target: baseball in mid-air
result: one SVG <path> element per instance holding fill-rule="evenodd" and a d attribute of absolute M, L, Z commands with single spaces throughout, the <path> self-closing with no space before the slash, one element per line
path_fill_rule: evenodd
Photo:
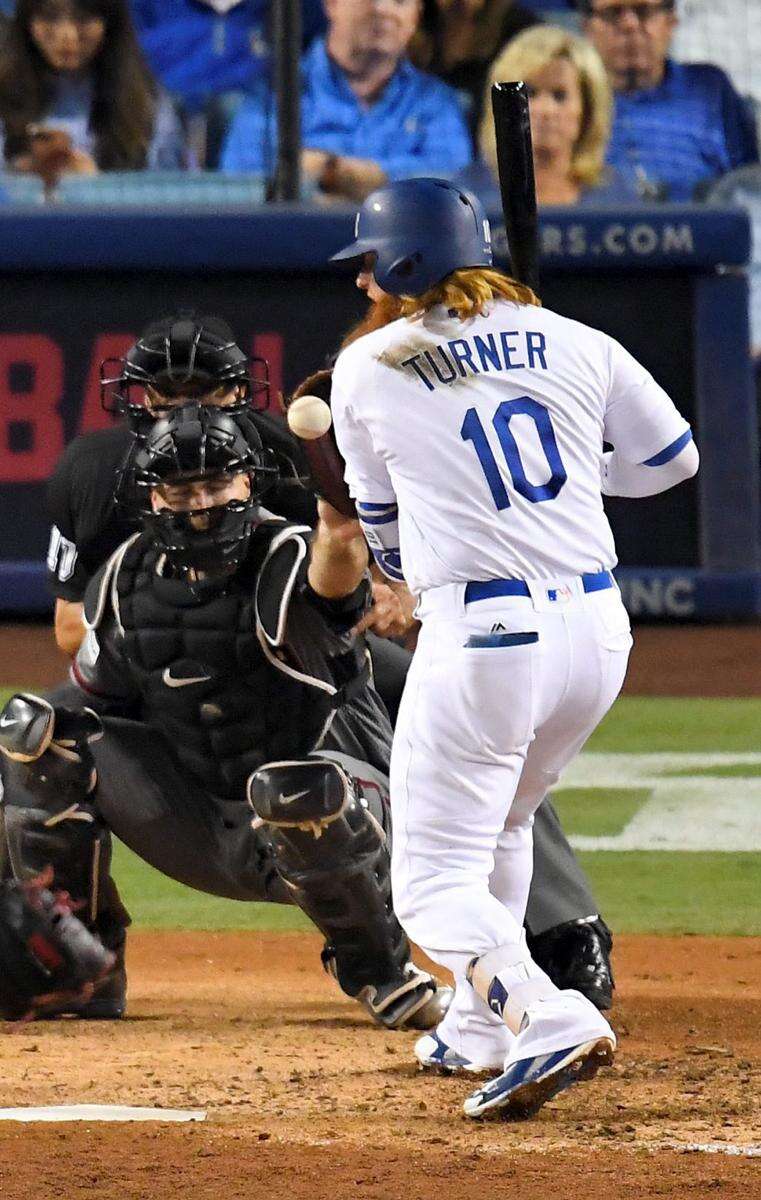
<path fill-rule="evenodd" d="M 303 395 L 294 401 L 287 410 L 287 422 L 290 429 L 297 437 L 306 440 L 311 440 L 321 437 L 330 429 L 332 422 L 332 417 L 329 405 L 320 397 L 313 395 Z"/>

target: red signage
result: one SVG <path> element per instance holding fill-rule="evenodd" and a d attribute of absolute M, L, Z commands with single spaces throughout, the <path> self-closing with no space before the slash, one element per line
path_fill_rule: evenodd
<path fill-rule="evenodd" d="M 0 334 L 0 484 L 41 482 L 49 478 L 64 448 L 65 432 L 62 402 L 67 391 L 63 351 L 57 342 L 46 334 Z M 92 344 L 75 434 L 108 426 L 115 419 L 102 409 L 100 401 L 100 364 L 104 359 L 121 357 L 135 340 L 135 332 L 109 332 L 98 335 Z M 251 340 L 251 353 L 267 359 L 269 365 L 272 407 L 279 408 L 278 397 L 283 387 L 283 336 L 276 332 L 257 333 Z"/>

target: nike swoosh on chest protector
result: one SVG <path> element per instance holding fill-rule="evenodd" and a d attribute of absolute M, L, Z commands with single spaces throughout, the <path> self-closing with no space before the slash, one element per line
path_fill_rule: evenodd
<path fill-rule="evenodd" d="M 170 668 L 165 668 L 162 678 L 165 685 L 171 688 L 178 688 L 209 681 L 212 677 L 208 675 L 192 677 L 183 677 L 177 678 L 171 675 Z"/>

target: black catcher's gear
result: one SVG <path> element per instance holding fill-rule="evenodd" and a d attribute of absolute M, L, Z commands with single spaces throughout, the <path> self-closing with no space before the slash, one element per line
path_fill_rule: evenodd
<path fill-rule="evenodd" d="M 99 719 L 92 710 L 73 711 L 62 707 L 55 708 L 49 701 L 35 695 L 18 693 L 9 698 L 0 715 L 0 751 L 9 759 L 25 766 L 26 785 L 34 795 L 44 799 L 49 796 L 60 802 L 77 802 L 91 792 L 95 782 L 94 763 L 88 744 L 102 736 L 102 727 Z"/>
<path fill-rule="evenodd" d="M 100 706 L 105 695 L 126 714 L 138 710 L 141 718 L 165 735 L 182 769 L 204 784 L 212 795 L 243 801 L 247 777 L 265 762 L 301 757 L 326 744 L 382 769 L 387 762 L 392 732 L 379 700 L 366 683 L 366 659 L 361 644 L 343 635 L 366 611 L 366 582 L 345 611 L 332 617 L 313 603 L 305 587 L 310 533 L 274 520 L 259 523 L 252 532 L 245 560 L 222 588 L 170 577 L 160 572 L 161 550 L 144 534 L 122 547 L 93 581 L 84 606 L 92 634 L 78 655 L 74 675 Z"/>
<path fill-rule="evenodd" d="M 158 420 L 144 435 L 140 436 L 131 455 L 120 490 L 119 501 L 126 505 L 132 504 L 144 528 L 166 554 L 174 569 L 180 573 L 192 570 L 218 573 L 241 563 L 262 498 L 279 476 L 273 452 L 264 449 L 256 428 L 244 414 L 233 415 L 218 407 L 189 404 Z M 232 477 L 245 474 L 249 484 L 249 496 L 199 510 L 177 512 L 167 508 L 154 512 L 151 500 L 153 489 L 167 483 L 192 482 L 221 476 Z"/>
<path fill-rule="evenodd" d="M 248 797 L 258 821 L 269 829 L 279 873 L 293 893 L 294 899 L 328 939 L 322 961 L 346 993 L 360 1000 L 376 1022 L 387 1028 L 430 1028 L 443 1018 L 451 998 L 451 989 L 438 987 L 434 978 L 411 963 L 409 943 L 392 909 L 389 852 L 382 822 L 386 814 L 375 787 L 352 779 L 336 761 L 314 760 L 270 763 L 253 773 L 248 782 Z"/>
<path fill-rule="evenodd" d="M 72 1011 L 84 1016 L 121 1016 L 124 1009 L 124 931 L 130 920 L 109 877 L 110 838 L 93 803 L 96 775 L 91 745 L 102 737 L 102 723 L 92 710 L 71 708 L 30 694 L 13 695 L 0 714 L 0 750 L 7 761 L 3 770 L 4 802 L 0 809 L 0 879 L 14 879 L 20 884 L 52 872 L 56 888 L 75 898 L 79 918 L 117 958 L 108 955 L 109 970 L 92 997 L 73 995 L 46 1007 L 45 1015 Z M 61 985 L 45 991 L 68 991 Z"/>
<path fill-rule="evenodd" d="M 232 407 L 238 411 L 252 407 L 263 410 L 269 406 L 269 374 L 267 360 L 247 356 L 237 344 L 229 326 L 218 317 L 181 313 L 161 319 L 150 325 L 123 359 L 106 359 L 101 366 L 101 402 L 106 411 L 124 413 L 139 424 L 149 406 L 151 413 L 161 409 L 160 397 L 187 401 L 208 395 L 220 389 L 237 391 Z"/>
<path fill-rule="evenodd" d="M 115 958 L 73 913 L 71 902 L 66 894 L 49 890 L 53 870 L 47 870 L 44 874 L 24 884 L 11 879 L 0 884 L 0 1018 L 10 1020 L 44 1014 L 68 1001 L 85 1005 L 94 985 L 113 967 Z"/>

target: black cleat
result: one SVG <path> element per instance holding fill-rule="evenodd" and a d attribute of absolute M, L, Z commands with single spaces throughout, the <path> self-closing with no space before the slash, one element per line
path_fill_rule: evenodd
<path fill-rule="evenodd" d="M 564 923 L 536 936 L 527 935 L 527 942 L 532 958 L 543 969 L 558 988 L 577 990 L 601 1011 L 611 1009 L 613 1001 L 614 980 L 610 958 L 612 947 L 612 934 L 601 917 L 582 919 Z"/>
<path fill-rule="evenodd" d="M 72 1016 L 88 1020 L 119 1020 L 125 1015 L 127 996 L 127 978 L 125 962 L 125 942 L 115 949 L 116 958 L 113 966 L 96 986 L 93 994 L 89 1000 L 63 1002 L 57 1006 L 51 1006 L 40 1012 L 39 1019 L 51 1019 L 63 1016 Z"/>

